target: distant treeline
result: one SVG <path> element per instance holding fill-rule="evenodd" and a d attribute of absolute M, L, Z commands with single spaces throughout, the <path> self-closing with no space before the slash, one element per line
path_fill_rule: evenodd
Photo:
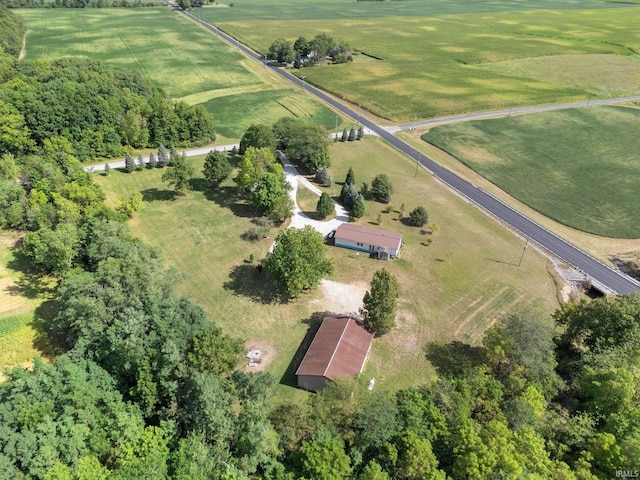
<path fill-rule="evenodd" d="M 18 57 L 22 47 L 23 38 L 26 31 L 25 23 L 21 17 L 14 15 L 5 8 L 2 7 L 4 0 L 0 0 L 0 53 L 5 52 L 11 56 Z"/>
<path fill-rule="evenodd" d="M 0 0 L 0 6 L 8 8 L 98 8 L 121 7 L 148 7 L 162 5 L 162 2 L 158 0 L 145 1 L 139 0 Z"/>

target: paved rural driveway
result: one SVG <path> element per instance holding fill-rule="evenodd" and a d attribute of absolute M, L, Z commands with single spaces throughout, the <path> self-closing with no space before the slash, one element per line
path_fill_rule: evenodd
<path fill-rule="evenodd" d="M 291 221 L 290 228 L 302 228 L 306 225 L 310 225 L 325 236 L 335 229 L 340 225 L 349 221 L 349 215 L 342 205 L 334 202 L 336 216 L 333 220 L 321 221 L 314 220 L 305 215 L 300 209 L 297 203 L 297 190 L 300 185 L 314 193 L 319 197 L 322 192 L 304 176 L 300 175 L 296 168 L 282 152 L 278 152 L 278 156 L 284 167 L 285 178 L 292 188 L 289 193 L 294 203 L 293 215 Z"/>

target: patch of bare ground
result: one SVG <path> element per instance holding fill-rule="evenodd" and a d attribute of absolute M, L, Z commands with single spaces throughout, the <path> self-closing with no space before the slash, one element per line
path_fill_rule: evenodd
<path fill-rule="evenodd" d="M 397 348 L 397 351 L 413 351 L 420 348 L 425 342 L 425 338 L 423 338 L 421 326 L 416 317 L 413 313 L 407 310 L 398 310 L 396 316 L 396 325 L 386 337 L 386 340 L 392 345 Z"/>
<path fill-rule="evenodd" d="M 367 283 L 361 282 L 357 282 L 349 284 L 322 279 L 320 285 L 320 290 L 323 294 L 323 298 L 310 301 L 311 306 L 317 305 L 318 307 L 314 310 L 321 311 L 333 312 L 337 314 L 347 314 L 353 316 L 359 316 L 359 311 L 362 304 L 362 300 L 369 287 Z"/>
<path fill-rule="evenodd" d="M 274 344 L 268 340 L 260 339 L 245 341 L 247 365 L 244 371 L 251 372 L 260 372 L 265 370 L 274 360 L 277 354 Z"/>

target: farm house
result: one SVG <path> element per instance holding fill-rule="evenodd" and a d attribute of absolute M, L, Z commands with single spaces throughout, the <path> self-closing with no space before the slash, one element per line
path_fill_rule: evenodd
<path fill-rule="evenodd" d="M 340 225 L 337 229 L 334 236 L 334 244 L 341 247 L 348 248 L 373 254 L 379 258 L 385 260 L 398 257 L 401 249 L 403 236 L 399 233 L 357 225 L 346 223 Z"/>
<path fill-rule="evenodd" d="M 298 388 L 316 392 L 324 388 L 330 381 L 342 376 L 352 376 L 362 372 L 374 335 L 370 333 L 360 324 L 350 317 L 325 317 L 302 361 L 296 372 Z"/>

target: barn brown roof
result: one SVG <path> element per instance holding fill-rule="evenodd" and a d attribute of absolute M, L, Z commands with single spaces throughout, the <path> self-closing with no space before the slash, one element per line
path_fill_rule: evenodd
<path fill-rule="evenodd" d="M 366 329 L 351 318 L 325 317 L 295 375 L 306 375 L 323 376 L 330 379 L 347 375 L 355 375 L 362 371 L 373 337 Z"/>
<path fill-rule="evenodd" d="M 372 228 L 346 223 L 340 225 L 336 231 L 335 237 L 338 238 L 358 242 L 367 245 L 372 245 L 394 249 L 396 250 L 400 248 L 402 240 L 402 234 L 381 229 Z"/>

